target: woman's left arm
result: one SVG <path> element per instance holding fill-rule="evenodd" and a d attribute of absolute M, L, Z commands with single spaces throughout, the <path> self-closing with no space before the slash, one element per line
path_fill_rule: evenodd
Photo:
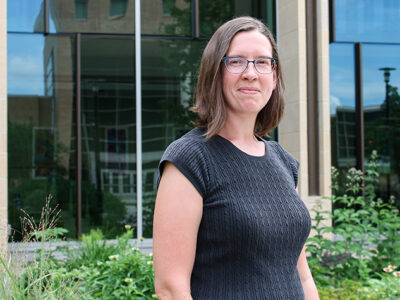
<path fill-rule="evenodd" d="M 303 248 L 300 255 L 298 260 L 297 267 L 300 278 L 304 292 L 305 296 L 305 300 L 319 300 L 318 290 L 317 289 L 315 284 L 310 270 L 308 264 L 305 251 L 305 247 L 303 247 Z"/>

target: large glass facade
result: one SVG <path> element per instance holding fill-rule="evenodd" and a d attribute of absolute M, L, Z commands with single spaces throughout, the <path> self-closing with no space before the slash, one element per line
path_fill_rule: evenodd
<path fill-rule="evenodd" d="M 135 76 L 134 39 L 85 37 L 81 41 L 81 113 L 82 177 L 82 232 L 87 232 L 94 227 L 100 227 L 107 236 L 111 237 L 122 232 L 125 224 L 136 225 L 136 125 Z"/>
<path fill-rule="evenodd" d="M 73 238 L 94 228 L 101 228 L 108 238 L 113 238 L 124 230 L 125 223 L 135 227 L 138 223 L 137 175 L 142 177 L 142 236 L 152 238 L 152 218 L 157 185 L 158 163 L 164 150 L 171 142 L 191 129 L 193 116 L 187 109 L 193 104 L 193 93 L 202 52 L 210 36 L 218 25 L 236 15 L 249 14 L 262 19 L 274 29 L 274 1 L 259 0 L 248 3 L 236 1 L 202 1 L 197 8 L 188 0 L 158 0 L 141 2 L 142 51 L 141 64 L 142 74 L 141 125 L 136 123 L 136 100 L 134 0 L 69 1 L 53 0 L 8 0 L 8 86 L 9 220 L 15 239 L 19 239 L 21 208 L 37 219 L 47 195 L 53 195 L 53 204 L 58 204 L 62 214 L 59 225 L 69 230 L 68 236 Z M 141 162 L 137 160 L 136 146 L 139 141 L 142 145 Z M 137 125 L 143 134 L 141 140 L 136 136 Z M 142 165 L 142 174 L 137 174 L 137 163 Z M 75 181 L 80 173 L 81 177 L 79 184 Z"/>
<path fill-rule="evenodd" d="M 400 98 L 399 94 L 400 78 L 400 34 L 397 20 L 400 18 L 400 1 L 371 1 L 335 1 L 334 32 L 335 41 L 330 45 L 330 61 L 331 75 L 330 80 L 331 98 L 332 164 L 339 168 L 344 168 L 366 166 L 372 151 L 376 150 L 378 154 L 378 170 L 380 174 L 379 183 L 376 187 L 376 193 L 385 200 L 394 195 L 400 206 L 400 163 L 398 152 L 400 147 L 399 130 L 399 108 Z M 356 144 L 361 132 L 364 137 L 364 145 Z M 356 88 L 360 90 L 360 100 L 356 101 Z M 363 120 L 356 117 L 357 111 L 362 114 Z"/>
<path fill-rule="evenodd" d="M 51 194 L 56 200 L 62 212 L 61 226 L 68 229 L 70 236 L 74 236 L 76 231 L 75 196 L 75 154 L 73 126 L 74 82 L 75 40 L 71 37 L 51 36 L 20 34 L 8 34 L 8 163 L 9 177 L 8 181 L 9 197 L 9 222 L 15 230 L 14 238 L 19 239 L 21 234 L 20 217 L 24 215 L 21 208 L 37 219 L 40 215 L 42 207 L 47 196 Z"/>

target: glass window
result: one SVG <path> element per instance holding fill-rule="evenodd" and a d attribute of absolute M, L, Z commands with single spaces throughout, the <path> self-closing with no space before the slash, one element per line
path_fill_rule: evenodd
<path fill-rule="evenodd" d="M 273 19 L 275 10 L 274 5 L 275 1 L 265 0 L 267 1 L 243 1 L 227 0 L 225 1 L 205 0 L 203 1 L 199 1 L 199 11 L 200 33 L 201 36 L 211 36 L 220 25 L 234 17 L 248 15 L 256 17 L 261 19 L 268 25 L 273 33 L 275 30 L 274 25 L 275 23 Z"/>
<path fill-rule="evenodd" d="M 355 90 L 354 67 L 354 46 L 349 44 L 330 44 L 330 103 L 331 125 L 331 139 L 332 165 L 340 169 L 345 169 L 356 166 L 355 148 L 356 146 L 355 127 Z"/>
<path fill-rule="evenodd" d="M 192 34 L 192 7 L 191 5 L 192 1 L 184 0 L 163 0 L 161 1 L 142 1 L 141 6 L 141 11 L 142 33 L 152 35 L 173 35 L 186 36 Z"/>
<path fill-rule="evenodd" d="M 75 17 L 78 19 L 87 19 L 88 11 L 88 0 L 75 0 Z"/>
<path fill-rule="evenodd" d="M 400 42 L 400 26 L 398 26 L 398 21 L 400 17 L 400 1 L 392 0 L 383 1 L 369 0 L 335 0 L 335 32 L 337 41 L 383 42 Z"/>
<path fill-rule="evenodd" d="M 400 95 L 399 91 L 400 83 L 400 46 L 363 45 L 363 79 L 364 113 L 365 151 L 366 163 L 373 150 L 377 150 L 379 162 L 380 180 L 378 192 L 382 198 L 387 199 L 391 195 L 395 195 L 398 199 L 400 196 L 400 158 L 399 154 L 400 144 Z"/>
<path fill-rule="evenodd" d="M 44 32 L 45 15 L 44 12 L 44 0 L 7 0 L 7 31 L 20 32 Z"/>
<path fill-rule="evenodd" d="M 194 87 L 201 57 L 206 42 L 202 41 L 172 40 L 144 40 L 142 44 L 143 50 L 142 66 L 143 70 L 142 84 L 143 106 L 142 116 L 143 128 L 142 132 L 143 138 L 143 225 L 144 237 L 152 237 L 152 227 L 153 211 L 156 192 L 156 184 L 158 172 L 158 164 L 164 151 L 171 142 L 180 137 L 192 128 L 191 121 L 195 117 L 188 109 L 192 104 Z M 163 53 L 162 57 L 158 53 Z"/>
<path fill-rule="evenodd" d="M 82 232 L 84 233 L 95 227 L 100 227 L 108 238 L 112 238 L 123 232 L 125 223 L 136 227 L 136 122 L 135 79 L 134 72 L 135 68 L 134 59 L 135 52 L 133 39 L 106 38 L 83 38 L 81 42 L 81 94 L 82 174 Z"/>
<path fill-rule="evenodd" d="M 122 17 L 126 14 L 127 6 L 127 0 L 110 0 L 110 6 L 109 17 L 111 18 L 115 18 Z"/>
<path fill-rule="evenodd" d="M 77 32 L 84 33 L 100 33 L 123 34 L 134 34 L 134 0 L 95 1 L 79 0 L 72 1 L 56 0 L 49 0 L 49 24 L 51 33 L 73 33 Z"/>
<path fill-rule="evenodd" d="M 27 34 L 8 34 L 8 41 L 8 140 L 8 162 L 9 222 L 14 230 L 14 239 L 19 240 L 21 236 L 20 216 L 23 216 L 21 209 L 27 211 L 35 220 L 39 219 L 47 195 L 53 195 L 52 207 L 57 203 L 62 212 L 60 223 L 56 224 L 69 230 L 68 236 L 76 237 L 75 191 L 74 144 L 73 108 L 74 98 L 73 89 L 74 59 L 74 40 L 69 37 L 56 37 Z"/>

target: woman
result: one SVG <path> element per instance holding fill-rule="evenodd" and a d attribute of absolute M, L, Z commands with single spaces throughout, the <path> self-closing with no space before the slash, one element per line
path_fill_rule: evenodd
<path fill-rule="evenodd" d="M 278 125 L 283 113 L 283 84 L 276 43 L 271 33 L 265 25 L 252 17 L 240 17 L 223 24 L 212 37 L 203 53 L 196 93 L 196 103 L 194 110 L 200 115 L 197 127 L 170 145 L 162 157 L 160 164 L 160 179 L 155 208 L 153 242 L 156 292 L 160 299 L 247 299 L 318 299 L 318 294 L 306 260 L 304 245 L 310 230 L 310 215 L 296 191 L 298 162 L 275 142 L 268 142 L 261 138 Z"/>

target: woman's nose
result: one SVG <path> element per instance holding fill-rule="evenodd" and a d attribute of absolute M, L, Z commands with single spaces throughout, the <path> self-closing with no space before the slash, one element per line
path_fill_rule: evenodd
<path fill-rule="evenodd" d="M 242 74 L 245 78 L 250 79 L 252 79 L 258 76 L 257 71 L 255 68 L 255 64 L 254 61 L 250 61 L 247 66 L 247 67 L 243 73 Z"/>

